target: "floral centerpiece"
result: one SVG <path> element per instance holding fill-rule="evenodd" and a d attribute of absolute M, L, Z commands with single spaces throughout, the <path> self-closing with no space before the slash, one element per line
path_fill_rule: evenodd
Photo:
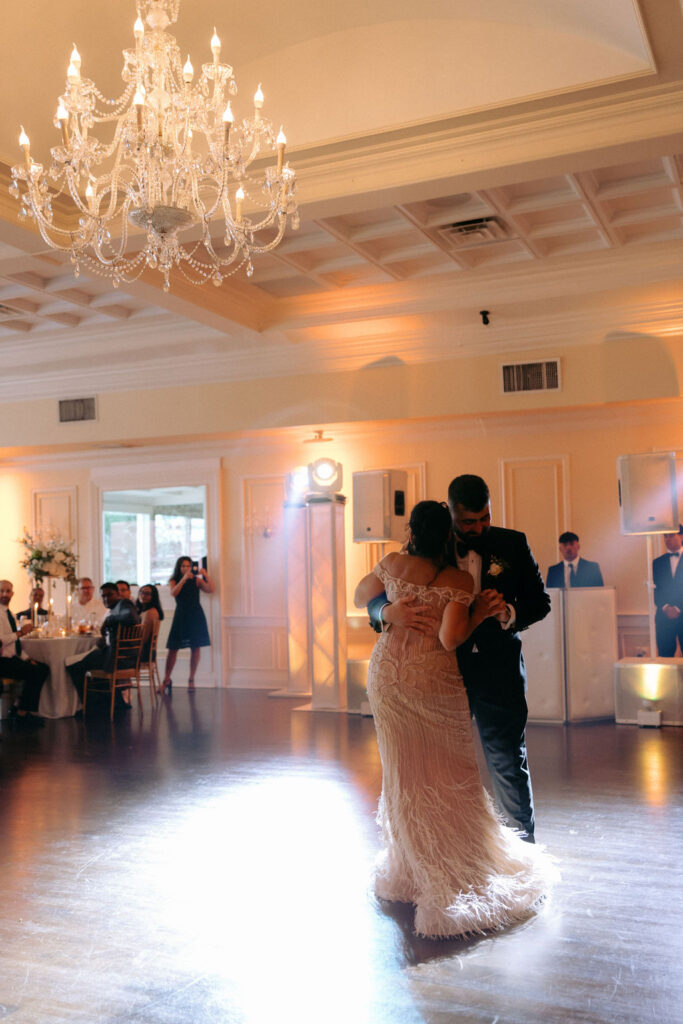
<path fill-rule="evenodd" d="M 74 541 L 67 542 L 59 536 L 53 533 L 43 536 L 39 535 L 34 538 L 25 530 L 20 542 L 25 550 L 25 555 L 20 564 L 37 583 L 41 583 L 46 577 L 62 579 L 74 586 L 77 581 L 77 558 L 73 551 Z"/>

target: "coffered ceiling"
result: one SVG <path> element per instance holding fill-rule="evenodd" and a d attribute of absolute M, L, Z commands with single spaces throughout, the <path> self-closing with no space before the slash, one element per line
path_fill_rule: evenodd
<path fill-rule="evenodd" d="M 114 96 L 121 48 L 129 43 L 134 3 L 49 4 L 41 0 L 8 16 L 4 51 L 12 55 L 0 70 L 4 107 L 0 136 L 0 348 L 3 358 L 0 399 L 188 382 L 347 369 L 382 360 L 422 361 L 481 352 L 525 351 L 547 343 L 549 323 L 558 344 L 595 343 L 618 331 L 683 334 L 683 14 L 679 0 L 602 0 L 600 5 L 582 0 L 462 3 L 426 0 L 418 18 L 404 0 L 320 4 L 291 0 L 273 10 L 257 3 L 225 25 L 226 7 L 211 0 L 184 1 L 176 31 L 181 47 L 198 52 L 216 23 L 240 83 L 259 76 L 275 120 L 286 122 L 290 161 L 298 172 L 301 227 L 256 265 L 254 277 L 197 289 L 179 280 L 166 295 L 153 274 L 115 291 L 102 278 L 73 275 L 71 265 L 16 220 L 16 205 L 7 194 L 10 163 L 18 161 L 17 123 L 25 123 L 38 157 L 54 143 L 51 119 L 73 38 L 97 83 Z M 481 309 L 490 310 L 490 326 L 481 325 Z"/>

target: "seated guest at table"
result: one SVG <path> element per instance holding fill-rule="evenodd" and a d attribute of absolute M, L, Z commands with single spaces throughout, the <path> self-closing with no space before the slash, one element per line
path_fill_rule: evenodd
<path fill-rule="evenodd" d="M 126 599 L 132 601 L 133 599 L 129 583 L 125 580 L 117 580 L 116 585 L 120 598 Z"/>
<path fill-rule="evenodd" d="M 563 589 L 571 587 L 600 587 L 604 585 L 600 568 L 598 563 L 579 557 L 580 544 L 578 534 L 567 530 L 559 536 L 558 542 L 563 561 L 549 567 L 546 580 L 546 587 Z"/>
<path fill-rule="evenodd" d="M 41 690 L 49 670 L 47 665 L 34 662 L 21 652 L 20 636 L 32 629 L 31 624 L 27 623 L 18 632 L 15 618 L 8 608 L 13 594 L 13 584 L 7 580 L 0 580 L 0 678 L 23 681 L 22 692 L 15 707 L 9 713 L 21 727 L 43 725 L 43 720 L 37 716 Z"/>
<path fill-rule="evenodd" d="M 143 628 L 143 642 L 141 656 L 141 662 L 149 662 L 150 648 L 153 634 L 157 624 L 164 618 L 164 612 L 161 606 L 158 591 L 155 585 L 147 584 L 140 588 L 136 605 L 136 609 L 140 615 Z"/>
<path fill-rule="evenodd" d="M 116 584 L 112 582 L 105 582 L 100 589 L 103 602 L 108 611 L 101 628 L 101 635 L 95 648 L 85 654 L 67 659 L 66 668 L 73 682 L 79 697 L 82 701 L 86 671 L 92 669 L 110 670 L 113 666 L 113 659 L 118 629 L 122 626 L 136 625 L 140 623 L 140 618 L 133 602 L 119 597 Z M 130 706 L 124 701 L 119 689 L 116 695 L 115 707 L 119 709 Z"/>
<path fill-rule="evenodd" d="M 74 622 L 91 619 L 99 625 L 105 617 L 107 610 L 101 599 L 95 596 L 95 589 L 92 579 L 88 577 L 81 577 L 78 582 L 76 594 L 76 601 L 72 607 L 72 617 Z"/>
<path fill-rule="evenodd" d="M 28 618 L 32 623 L 33 619 L 34 611 L 38 619 L 44 619 L 48 617 L 48 610 L 41 606 L 45 596 L 44 590 L 41 586 L 37 585 L 31 592 L 29 607 L 17 613 L 17 619 L 22 618 Z"/>

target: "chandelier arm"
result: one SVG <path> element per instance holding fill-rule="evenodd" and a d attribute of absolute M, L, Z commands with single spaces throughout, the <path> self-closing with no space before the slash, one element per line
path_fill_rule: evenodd
<path fill-rule="evenodd" d="M 77 185 L 78 174 L 71 168 L 66 169 L 66 181 L 68 188 L 70 197 L 80 212 L 87 216 L 90 215 L 89 209 L 83 202 L 78 192 Z"/>
<path fill-rule="evenodd" d="M 114 100 L 108 100 L 98 89 L 92 82 L 92 92 L 95 98 L 112 107 L 111 111 L 98 111 L 94 104 L 91 114 L 95 123 L 104 124 L 118 119 L 130 102 L 135 90 L 135 82 L 130 82 L 120 97 Z"/>

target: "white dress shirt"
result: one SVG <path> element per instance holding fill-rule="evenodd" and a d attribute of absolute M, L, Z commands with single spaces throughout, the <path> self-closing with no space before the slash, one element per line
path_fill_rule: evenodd
<path fill-rule="evenodd" d="M 476 595 L 480 593 L 482 589 L 482 558 L 480 554 L 472 549 L 470 549 L 462 556 L 456 551 L 456 561 L 458 569 L 468 573 L 472 576 L 474 583 L 474 594 Z M 500 623 L 503 629 L 510 629 L 514 624 L 516 620 L 516 613 L 513 605 L 507 604 L 509 615 L 509 619 L 504 623 Z"/>
<path fill-rule="evenodd" d="M 16 649 L 15 645 L 17 634 L 11 628 L 8 616 L 8 610 L 6 606 L 0 604 L 0 656 L 5 657 L 14 657 L 16 653 Z"/>
<path fill-rule="evenodd" d="M 107 613 L 107 609 L 101 599 L 94 597 L 85 604 L 80 604 L 77 599 L 72 606 L 72 618 L 75 624 L 84 619 L 88 620 L 91 615 L 99 626 Z"/>

